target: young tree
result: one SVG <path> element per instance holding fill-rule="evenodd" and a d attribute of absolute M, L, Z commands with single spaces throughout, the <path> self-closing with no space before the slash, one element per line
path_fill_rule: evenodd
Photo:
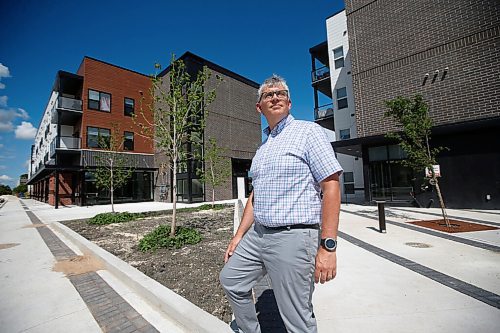
<path fill-rule="evenodd" d="M 224 148 L 218 146 L 215 138 L 209 138 L 209 140 L 204 153 L 205 170 L 198 168 L 197 173 L 203 183 L 208 184 L 212 190 L 212 209 L 215 205 L 215 188 L 225 183 L 231 175 L 231 167 L 230 160 L 224 156 L 225 150 Z"/>
<path fill-rule="evenodd" d="M 112 211 L 115 214 L 114 205 L 114 193 L 116 189 L 124 185 L 131 176 L 134 169 L 128 165 L 128 161 L 125 155 L 121 151 L 123 147 L 124 141 L 123 137 L 119 133 L 118 126 L 115 124 L 112 125 L 112 130 L 109 137 L 102 136 L 98 137 L 99 146 L 103 151 L 96 157 L 97 165 L 96 169 L 92 172 L 95 178 L 97 188 L 109 189 Z"/>
<path fill-rule="evenodd" d="M 152 83 L 151 94 L 153 101 L 148 107 L 153 116 L 154 124 L 146 116 L 141 102 L 140 120 L 136 118 L 137 124 L 142 128 L 142 134 L 154 139 L 157 152 L 165 155 L 168 160 L 167 164 L 173 175 L 172 183 L 173 197 L 173 203 L 172 220 L 170 234 L 173 238 L 175 234 L 176 221 L 177 187 L 177 175 L 179 162 L 189 156 L 190 152 L 183 148 L 188 144 L 193 133 L 202 133 L 208 113 L 207 107 L 216 97 L 215 88 L 207 89 L 206 83 L 211 78 L 211 73 L 206 66 L 191 77 L 183 60 L 177 60 L 173 54 L 169 68 L 168 75 L 162 76 L 153 75 L 151 79 Z M 155 68 L 160 70 L 160 65 L 156 64 Z M 222 80 L 217 76 L 217 82 Z"/>
<path fill-rule="evenodd" d="M 407 155 L 407 158 L 401 161 L 402 164 L 411 168 L 416 172 L 422 172 L 427 168 L 431 171 L 431 176 L 428 180 L 430 184 L 435 186 L 441 207 L 443 218 L 448 228 L 451 227 L 440 188 L 438 178 L 434 170 L 433 165 L 437 164 L 436 158 L 439 153 L 446 148 L 442 147 L 431 148 L 429 143 L 430 139 L 432 125 L 432 121 L 428 113 L 429 108 L 421 95 L 416 95 L 413 99 L 398 97 L 385 102 L 386 106 L 390 109 L 385 112 L 385 117 L 391 118 L 397 122 L 402 128 L 402 132 L 391 132 L 387 134 L 387 137 L 398 140 L 400 146 Z"/>
<path fill-rule="evenodd" d="M 27 185 L 25 184 L 21 184 L 17 186 L 11 191 L 15 194 L 19 194 L 21 193 L 25 194 L 26 193 L 28 189 L 27 190 Z"/>

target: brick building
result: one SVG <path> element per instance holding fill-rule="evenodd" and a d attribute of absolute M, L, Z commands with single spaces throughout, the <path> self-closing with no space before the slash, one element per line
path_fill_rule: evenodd
<path fill-rule="evenodd" d="M 135 169 L 127 184 L 115 190 L 114 203 L 156 200 L 172 201 L 171 173 L 164 174 L 158 170 L 165 157 L 155 153 L 153 140 L 141 134 L 140 123 L 154 123 L 152 114 L 148 107 L 152 101 L 150 95 L 151 81 L 148 76 L 85 56 L 76 74 L 61 71 L 57 74 L 50 98 L 38 129 L 32 150 L 28 184 L 30 185 L 32 197 L 55 206 L 64 205 L 89 205 L 110 203 L 109 191 L 97 188 L 92 171 L 99 165 L 99 158 L 107 153 L 100 148 L 99 138 L 109 139 L 116 127 L 118 137 L 125 139 L 119 153 L 126 159 L 126 166 Z M 212 78 L 207 84 L 207 89 L 215 86 L 215 75 L 222 77 L 224 82 L 217 87 L 217 98 L 209 107 L 203 141 L 208 142 L 209 138 L 215 138 L 219 146 L 225 149 L 225 157 L 231 166 L 231 178 L 215 190 L 215 199 L 220 200 L 248 196 L 251 188 L 248 172 L 253 157 L 261 141 L 261 127 L 260 116 L 255 110 L 258 84 L 235 73 L 186 51 L 181 58 L 186 64 L 190 73 L 194 74 L 205 65 L 212 71 Z M 204 161 L 180 161 L 185 167 L 177 174 L 178 200 L 182 202 L 212 201 L 212 192 L 205 189 L 206 185 L 201 183 L 194 166 L 204 166 Z M 135 121 L 132 116 L 140 111 L 141 106 L 148 121 L 142 121 L 142 116 Z M 160 76 L 169 73 L 167 68 Z"/>
<path fill-rule="evenodd" d="M 259 84 L 227 69 L 194 54 L 187 52 L 179 58 L 186 64 L 186 68 L 193 79 L 197 72 L 205 66 L 212 72 L 211 78 L 206 83 L 207 91 L 217 86 L 216 75 L 224 80 L 216 89 L 216 99 L 208 106 L 206 122 L 202 138 L 205 147 L 210 138 L 216 139 L 217 145 L 225 150 L 224 157 L 231 168 L 231 178 L 215 189 L 215 200 L 223 200 L 235 198 L 248 197 L 251 190 L 250 178 L 248 174 L 251 164 L 251 160 L 261 142 L 261 119 L 255 108 Z M 205 163 L 188 157 L 187 160 L 181 161 L 182 166 L 177 174 L 177 200 L 182 202 L 212 201 L 212 192 L 205 184 L 201 183 L 196 172 L 196 166 L 206 168 Z M 171 172 L 162 176 L 159 171 L 155 178 L 156 189 L 155 198 L 172 201 L 172 182 L 173 176 Z M 165 157 L 157 153 L 156 158 L 156 165 L 160 165 L 165 161 Z M 170 66 L 158 75 L 162 77 L 169 75 Z M 169 90 L 168 83 L 164 90 Z"/>
<path fill-rule="evenodd" d="M 420 203 L 426 206 L 435 195 L 432 188 L 420 189 L 418 179 L 423 177 L 423 172 L 417 175 L 394 161 L 404 158 L 399 147 L 385 138 L 386 132 L 397 129 L 396 125 L 384 118 L 384 101 L 399 96 L 411 97 L 421 93 L 430 106 L 430 116 L 434 122 L 431 145 L 449 147 L 448 151 L 442 152 L 438 159 L 442 175 L 440 182 L 447 206 L 459 208 L 500 208 L 500 147 L 497 136 L 500 126 L 500 2 L 496 0 L 475 1 L 459 0 L 446 0 L 401 2 L 396 0 L 353 0 L 346 2 L 346 11 L 356 119 L 357 138 L 335 142 L 334 146 L 337 152 L 362 157 L 365 183 L 365 200 L 382 199 L 395 202 L 410 202 L 409 192 L 414 189 Z"/>
<path fill-rule="evenodd" d="M 32 197 L 58 207 L 60 205 L 86 205 L 108 203 L 110 199 L 109 191 L 97 188 L 92 172 L 98 164 L 99 157 L 105 154 L 99 143 L 100 139 L 108 140 L 112 134 L 124 141 L 119 151 L 126 159 L 125 166 L 134 168 L 133 173 L 126 184 L 115 191 L 115 202 L 144 201 L 153 200 L 154 153 L 152 140 L 139 135 L 140 129 L 134 122 L 132 117 L 138 110 L 143 95 L 148 103 L 151 99 L 143 92 L 149 92 L 151 85 L 150 78 L 145 75 L 85 56 L 76 74 L 58 71 L 50 98 L 38 129 L 32 149 L 28 183 L 31 187 Z M 152 120 L 151 115 L 146 116 Z"/>

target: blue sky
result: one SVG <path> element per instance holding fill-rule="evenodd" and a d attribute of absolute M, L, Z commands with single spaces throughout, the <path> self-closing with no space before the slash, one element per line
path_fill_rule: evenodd
<path fill-rule="evenodd" d="M 326 40 L 326 18 L 342 9 L 344 5 L 342 0 L 280 1 L 205 1 L 99 0 L 76 1 L 66 0 L 4 0 L 0 5 L 1 32 L 0 53 L 0 183 L 16 187 L 20 175 L 27 172 L 27 163 L 33 138 L 47 104 L 57 70 L 76 72 L 84 56 L 90 56 L 120 66 L 146 74 L 154 73 L 154 63 L 160 62 L 165 68 L 173 52 L 178 56 L 189 51 L 259 83 L 275 72 L 286 78 L 292 94 L 292 114 L 299 119 L 312 120 L 314 103 L 311 84 L 309 48 Z"/>

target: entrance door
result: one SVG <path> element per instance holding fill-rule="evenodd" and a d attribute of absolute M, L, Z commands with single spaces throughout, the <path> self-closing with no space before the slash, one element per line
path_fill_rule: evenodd
<path fill-rule="evenodd" d="M 388 161 L 377 161 L 375 162 L 371 162 L 369 166 L 370 176 L 370 191 L 372 200 L 391 200 L 391 191 L 390 170 L 388 166 Z"/>
<path fill-rule="evenodd" d="M 410 168 L 406 167 L 395 161 L 375 161 L 369 163 L 371 200 L 400 201 L 406 201 L 411 199 L 410 194 L 412 190 L 412 172 Z"/>

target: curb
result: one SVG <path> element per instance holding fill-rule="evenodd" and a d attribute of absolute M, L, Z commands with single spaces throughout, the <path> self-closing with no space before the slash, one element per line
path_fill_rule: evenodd
<path fill-rule="evenodd" d="M 49 225 L 62 234 L 72 242 L 83 252 L 90 252 L 103 262 L 107 270 L 146 300 L 149 303 L 155 307 L 173 323 L 174 323 L 189 333 L 233 333 L 229 325 L 190 302 L 186 299 L 172 291 L 115 256 L 91 242 L 69 228 L 58 222 L 54 222 Z"/>

